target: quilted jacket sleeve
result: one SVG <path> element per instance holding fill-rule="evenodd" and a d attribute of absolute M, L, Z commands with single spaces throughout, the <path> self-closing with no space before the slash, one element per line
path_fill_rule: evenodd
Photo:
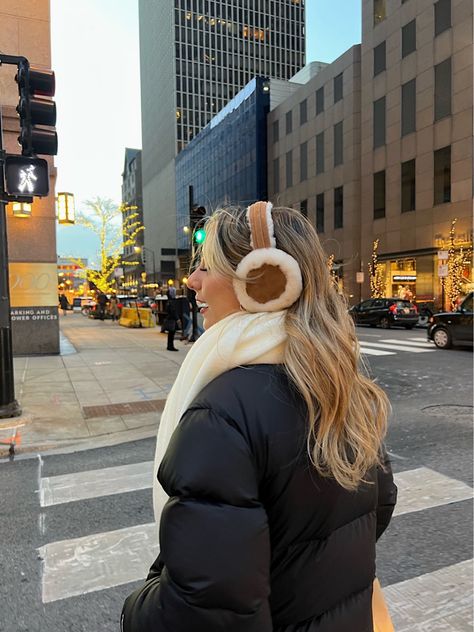
<path fill-rule="evenodd" d="M 379 467 L 377 472 L 378 484 L 377 524 L 376 535 L 377 541 L 388 526 L 390 522 L 397 500 L 397 488 L 394 482 L 390 460 L 384 447 L 382 458 L 383 467 Z"/>
<path fill-rule="evenodd" d="M 162 515 L 160 526 L 160 555 L 144 585 L 127 598 L 122 615 L 123 632 L 272 632 L 272 622 L 268 603 L 269 591 L 270 547 L 266 513 L 258 498 L 257 474 L 248 443 L 234 423 L 209 409 L 191 409 L 186 412 L 173 436 L 157 476 L 170 497 Z"/>

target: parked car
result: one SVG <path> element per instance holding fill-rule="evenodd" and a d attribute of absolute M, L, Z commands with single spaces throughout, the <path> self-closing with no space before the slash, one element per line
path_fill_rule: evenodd
<path fill-rule="evenodd" d="M 74 312 L 82 312 L 84 308 L 89 307 L 93 304 L 94 304 L 94 299 L 91 297 L 74 297 L 73 300 L 72 308 Z"/>
<path fill-rule="evenodd" d="M 438 348 L 447 349 L 454 345 L 460 345 L 473 346 L 473 311 L 474 293 L 470 292 L 454 312 L 442 312 L 434 314 L 430 319 L 427 333 L 428 339 L 433 341 Z"/>
<path fill-rule="evenodd" d="M 397 298 L 379 298 L 366 300 L 350 308 L 349 312 L 353 318 L 356 324 L 366 324 L 373 327 L 378 326 L 387 329 L 393 326 L 400 326 L 411 330 L 418 322 L 419 316 L 417 306 L 408 300 Z"/>

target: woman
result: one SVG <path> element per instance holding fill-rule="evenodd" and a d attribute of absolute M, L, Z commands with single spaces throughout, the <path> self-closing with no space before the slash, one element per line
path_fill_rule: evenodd
<path fill-rule="evenodd" d="M 353 324 L 331 278 L 316 232 L 300 213 L 261 202 L 246 209 L 222 209 L 208 220 L 199 266 L 187 281 L 201 306 L 206 331 L 187 355 L 167 402 L 159 428 L 155 466 L 159 480 L 154 489 L 155 516 L 160 525 L 160 552 L 144 585 L 127 598 L 121 615 L 124 632 L 372 632 L 371 596 L 375 570 L 375 543 L 389 523 L 396 499 L 396 490 L 382 442 L 385 433 L 388 403 L 384 393 L 360 372 L 358 347 Z"/>

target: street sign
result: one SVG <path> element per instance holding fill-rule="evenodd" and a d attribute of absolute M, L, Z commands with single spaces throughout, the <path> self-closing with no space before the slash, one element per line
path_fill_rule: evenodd
<path fill-rule="evenodd" d="M 438 264 L 438 277 L 443 278 L 447 277 L 448 275 L 448 265 L 446 264 Z"/>
<path fill-rule="evenodd" d="M 7 155 L 5 159 L 5 179 L 6 191 L 9 195 L 29 197 L 35 196 L 40 197 L 46 197 L 49 193 L 49 173 L 48 164 L 45 159 L 28 157 L 16 155 Z"/>
<path fill-rule="evenodd" d="M 438 251 L 437 255 L 439 260 L 448 260 L 449 256 L 449 252 L 447 251 Z"/>
<path fill-rule="evenodd" d="M 356 282 L 359 283 L 363 283 L 364 281 L 364 272 L 356 272 Z"/>

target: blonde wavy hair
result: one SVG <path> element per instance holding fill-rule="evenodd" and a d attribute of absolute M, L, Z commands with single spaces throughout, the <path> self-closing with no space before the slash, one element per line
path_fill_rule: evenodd
<path fill-rule="evenodd" d="M 361 368 L 360 352 L 353 322 L 347 311 L 347 305 L 336 289 L 327 264 L 327 259 L 314 228 L 302 214 L 289 208 L 272 208 L 272 214 L 277 247 L 294 257 L 300 265 L 303 282 L 303 291 L 299 299 L 287 310 L 284 322 L 287 338 L 284 361 L 285 371 L 307 404 L 309 427 L 307 445 L 310 459 L 320 475 L 333 478 L 346 489 L 355 490 L 370 468 L 381 462 L 381 446 L 386 430 L 389 403 L 385 393 L 365 375 Z M 231 280 L 236 277 L 235 271 L 242 258 L 250 252 L 250 230 L 245 216 L 246 208 L 224 208 L 216 211 L 206 222 L 206 238 L 199 253 L 209 271 L 218 273 Z"/>

